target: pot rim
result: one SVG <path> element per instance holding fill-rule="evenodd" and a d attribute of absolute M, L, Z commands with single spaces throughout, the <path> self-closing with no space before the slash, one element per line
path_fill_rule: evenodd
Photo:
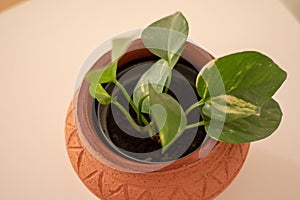
<path fill-rule="evenodd" d="M 89 84 L 87 81 L 83 80 L 80 87 L 74 96 L 74 100 L 73 106 L 75 122 L 77 124 L 79 137 L 81 141 L 89 152 L 100 162 L 111 167 L 112 168 L 128 172 L 139 173 L 143 172 L 164 171 L 173 170 L 183 166 L 189 165 L 195 162 L 203 159 L 218 146 L 219 142 L 210 138 L 198 149 L 186 156 L 175 161 L 166 162 L 148 163 L 137 162 L 132 160 L 127 159 L 115 153 L 101 140 L 96 131 L 92 117 L 93 98 L 89 95 Z M 186 42 L 184 50 L 181 57 L 185 59 L 199 70 L 207 63 L 214 58 L 213 56 L 198 46 L 190 42 Z M 119 62 L 119 66 L 122 66 L 136 59 L 136 54 L 145 58 L 153 56 L 153 54 L 148 51 L 140 39 L 135 39 Z M 94 70 L 105 66 L 111 62 L 111 51 L 108 51 L 96 61 L 96 63 L 89 70 Z"/>

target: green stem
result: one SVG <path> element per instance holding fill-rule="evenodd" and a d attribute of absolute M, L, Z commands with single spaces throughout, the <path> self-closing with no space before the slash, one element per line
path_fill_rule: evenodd
<path fill-rule="evenodd" d="M 136 106 L 129 95 L 126 90 L 121 83 L 116 80 L 115 79 L 114 83 L 121 91 L 134 110 L 138 115 L 138 110 Z"/>
<path fill-rule="evenodd" d="M 195 103 L 188 108 L 185 112 L 186 116 L 187 115 L 194 109 L 204 104 L 204 99 L 201 99 L 201 100 Z"/>
<path fill-rule="evenodd" d="M 132 126 L 135 129 L 140 132 L 142 132 L 141 127 L 137 125 L 131 116 L 127 111 L 121 104 L 116 101 L 111 102 L 125 115 L 129 122 Z"/>
<path fill-rule="evenodd" d="M 202 121 L 200 122 L 186 126 L 186 129 L 189 129 L 201 126 L 205 125 L 205 123 L 206 122 Z"/>
<path fill-rule="evenodd" d="M 203 95 L 203 98 L 207 98 L 206 97 L 208 91 L 208 87 L 206 87 Z"/>
<path fill-rule="evenodd" d="M 150 95 L 148 94 L 144 95 L 140 100 L 138 106 L 138 115 L 137 116 L 139 124 L 142 120 L 144 122 L 142 118 L 143 117 L 142 112 L 142 107 L 143 101 Z"/>
<path fill-rule="evenodd" d="M 148 133 L 149 137 L 153 137 L 155 134 L 153 129 L 151 125 L 150 124 L 150 123 L 144 127 L 140 126 L 137 124 L 136 124 L 134 120 L 124 107 L 119 103 L 117 101 L 113 101 L 112 104 L 113 104 L 125 115 L 129 122 L 135 130 L 143 134 L 146 133 Z"/>
<path fill-rule="evenodd" d="M 151 123 L 153 122 L 149 123 L 149 125 L 145 126 L 148 133 L 149 137 L 153 139 L 153 136 L 156 134 L 153 128 L 153 123 Z"/>
<path fill-rule="evenodd" d="M 172 69 L 169 63 L 168 66 L 168 75 L 167 82 L 164 92 L 167 93 L 169 88 L 171 84 L 172 74 Z"/>
<path fill-rule="evenodd" d="M 129 95 L 126 90 L 121 83 L 116 80 L 113 81 L 115 85 L 119 88 L 129 103 L 135 112 L 136 112 L 137 116 L 141 115 L 140 114 L 137 107 L 136 106 Z M 148 125 L 149 123 L 146 118 L 142 115 L 141 114 L 142 123 L 143 121 L 144 125 Z"/>

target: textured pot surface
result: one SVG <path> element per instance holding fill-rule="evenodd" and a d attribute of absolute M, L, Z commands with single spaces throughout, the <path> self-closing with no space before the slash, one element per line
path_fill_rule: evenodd
<path fill-rule="evenodd" d="M 74 117 L 71 104 L 68 111 L 66 122 L 66 136 L 67 150 L 74 169 L 82 181 L 90 191 L 103 200 L 152 200 L 191 200 L 212 199 L 219 194 L 230 184 L 241 168 L 248 152 L 249 144 L 233 145 L 224 143 L 220 143 L 204 158 L 192 164 L 184 166 L 181 168 L 161 172 L 141 173 L 129 173 L 108 167 L 97 160 L 82 144 L 78 135 L 78 130 L 75 125 Z"/>
<path fill-rule="evenodd" d="M 164 164 L 151 165 L 132 161 L 125 159 L 111 151 L 99 138 L 93 126 L 91 110 L 92 100 L 88 93 L 88 84 L 84 82 L 81 87 L 79 92 L 75 95 L 74 100 L 70 105 L 68 110 L 65 129 L 67 150 L 73 167 L 80 178 L 90 191 L 103 200 L 186 200 L 192 200 L 211 199 L 218 195 L 230 184 L 241 168 L 244 162 L 248 152 L 249 144 L 242 144 L 236 145 L 218 142 L 208 154 L 202 158 L 198 156 L 206 153 L 206 146 L 209 150 L 209 142 L 201 148 L 190 155 L 168 165 Z M 213 58 L 205 51 L 195 46 L 188 44 L 183 54 L 184 58 L 194 65 L 201 67 Z M 108 53 L 98 60 L 93 68 L 97 68 L 97 65 L 103 66 L 109 62 L 110 55 Z M 120 65 L 130 60 L 134 59 L 135 55 L 128 53 L 126 59 L 120 60 Z M 137 49 L 142 49 L 142 43 L 138 41 L 130 48 Z M 139 51 L 140 56 L 149 56 L 149 52 Z"/>

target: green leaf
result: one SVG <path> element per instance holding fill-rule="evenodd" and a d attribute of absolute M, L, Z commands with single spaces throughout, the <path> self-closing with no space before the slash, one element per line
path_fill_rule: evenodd
<path fill-rule="evenodd" d="M 202 72 L 200 72 L 197 81 L 197 88 L 198 94 L 202 97 L 217 96 L 227 94 L 229 94 L 259 106 L 271 98 L 285 80 L 287 75 L 279 66 L 266 56 L 258 52 L 250 51 L 246 52 L 236 53 L 220 58 L 207 65 L 211 67 L 204 67 Z M 219 82 L 210 88 L 206 86 L 210 84 L 214 84 L 214 80 L 217 76 L 211 73 L 217 72 L 221 77 L 225 91 L 225 92 L 219 89 L 223 86 Z"/>
<path fill-rule="evenodd" d="M 111 97 L 107 92 L 102 86 L 101 84 L 93 83 L 92 82 L 89 88 L 89 91 L 92 97 L 97 99 L 100 104 L 107 104 L 111 103 L 112 98 Z"/>
<path fill-rule="evenodd" d="M 129 46 L 132 42 L 132 38 L 117 38 L 112 41 L 112 62 L 105 67 L 101 69 L 89 72 L 86 76 L 85 79 L 90 83 L 103 83 L 114 82 L 116 79 L 116 74 L 117 70 L 118 60 L 126 51 Z"/>
<path fill-rule="evenodd" d="M 132 38 L 118 38 L 111 41 L 113 42 L 112 53 L 112 60 L 113 62 L 120 58 L 126 51 L 132 42 Z"/>
<path fill-rule="evenodd" d="M 220 95 L 222 96 L 213 97 L 208 99 L 202 108 L 203 115 L 204 114 L 210 118 L 214 117 L 214 118 L 218 120 L 222 120 L 226 119 L 226 121 L 229 121 L 254 115 L 260 116 L 260 107 L 257 106 L 231 95 Z"/>
<path fill-rule="evenodd" d="M 255 141 L 266 137 L 276 130 L 280 122 L 282 114 L 279 105 L 271 98 L 285 80 L 287 75 L 279 66 L 266 56 L 257 52 L 250 51 L 232 54 L 210 62 L 200 72 L 196 81 L 196 86 L 198 94 L 207 101 L 206 106 L 212 106 L 209 108 L 204 106 L 201 110 L 201 115 L 205 122 L 205 127 L 209 136 L 218 140 L 233 143 L 241 143 Z M 242 100 L 247 109 L 250 107 L 253 112 L 245 112 L 244 108 L 240 108 L 235 106 L 230 103 L 226 107 L 215 104 L 209 104 L 209 99 L 217 98 L 223 95 L 230 95 Z M 235 107 L 232 112 L 224 117 L 224 110 L 232 109 L 232 106 Z M 257 114 L 260 107 L 260 115 Z"/>
<path fill-rule="evenodd" d="M 104 83 L 113 82 L 117 79 L 116 78 L 117 62 L 112 62 L 114 63 L 111 63 L 107 66 L 104 68 L 97 70 L 89 72 L 85 77 L 85 81 L 86 80 L 90 83 L 94 83 L 98 84 L 99 83 Z"/>
<path fill-rule="evenodd" d="M 203 67 L 199 73 L 196 80 L 196 88 L 199 95 L 202 99 L 206 99 L 210 97 L 214 97 L 227 94 L 226 93 L 225 88 L 222 76 L 218 68 L 215 64 L 216 60 L 212 60 Z"/>
<path fill-rule="evenodd" d="M 150 113 L 153 120 L 159 130 L 159 134 L 161 141 L 164 153 L 168 147 L 182 134 L 185 129 L 187 124 L 187 120 L 183 110 L 178 102 L 174 98 L 169 95 L 164 93 L 160 94 L 155 91 L 151 85 L 149 85 L 150 103 L 151 107 L 150 108 Z"/>
<path fill-rule="evenodd" d="M 146 47 L 154 54 L 166 60 L 171 68 L 174 66 L 178 60 L 183 50 L 188 34 L 189 30 L 188 23 L 184 16 L 180 12 L 176 12 L 175 14 L 168 16 L 153 23 L 146 28 L 142 33 L 142 40 Z"/>
<path fill-rule="evenodd" d="M 149 68 L 141 77 L 136 85 L 136 86 L 133 93 L 133 101 L 135 105 L 139 105 L 141 100 L 147 95 L 149 95 L 149 86 L 148 88 L 149 83 L 152 84 L 153 88 L 157 93 L 161 93 L 163 91 L 164 85 L 167 79 L 168 75 L 168 64 L 165 60 L 161 59 L 160 59 Z M 149 103 L 149 97 L 146 97 L 142 103 L 142 112 L 150 114 Z"/>
<path fill-rule="evenodd" d="M 262 105 L 260 116 L 253 115 L 243 118 L 236 119 L 232 121 L 225 123 L 222 128 L 222 122 L 214 121 L 215 122 L 210 121 L 205 124 L 205 128 L 209 136 L 217 140 L 225 142 L 237 144 L 238 143 L 245 143 L 260 140 L 267 137 L 273 133 L 278 127 L 280 123 L 282 117 L 282 113 L 280 108 L 278 104 L 275 100 L 271 99 Z"/>

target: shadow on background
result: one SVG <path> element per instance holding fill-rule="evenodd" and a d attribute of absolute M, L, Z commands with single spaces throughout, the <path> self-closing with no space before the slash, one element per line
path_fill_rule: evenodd
<path fill-rule="evenodd" d="M 297 19 L 299 23 L 300 21 L 300 0 L 280 0 L 291 12 Z"/>
<path fill-rule="evenodd" d="M 250 148 L 249 156 L 241 172 L 238 177 L 221 196 L 216 199 L 220 200 L 224 200 L 241 199 L 246 200 L 261 199 L 270 200 L 280 200 L 284 199 L 291 200 L 296 200 L 300 199 L 300 166 L 293 161 L 281 156 L 272 154 L 271 152 L 265 152 L 261 150 L 257 149 Z"/>

